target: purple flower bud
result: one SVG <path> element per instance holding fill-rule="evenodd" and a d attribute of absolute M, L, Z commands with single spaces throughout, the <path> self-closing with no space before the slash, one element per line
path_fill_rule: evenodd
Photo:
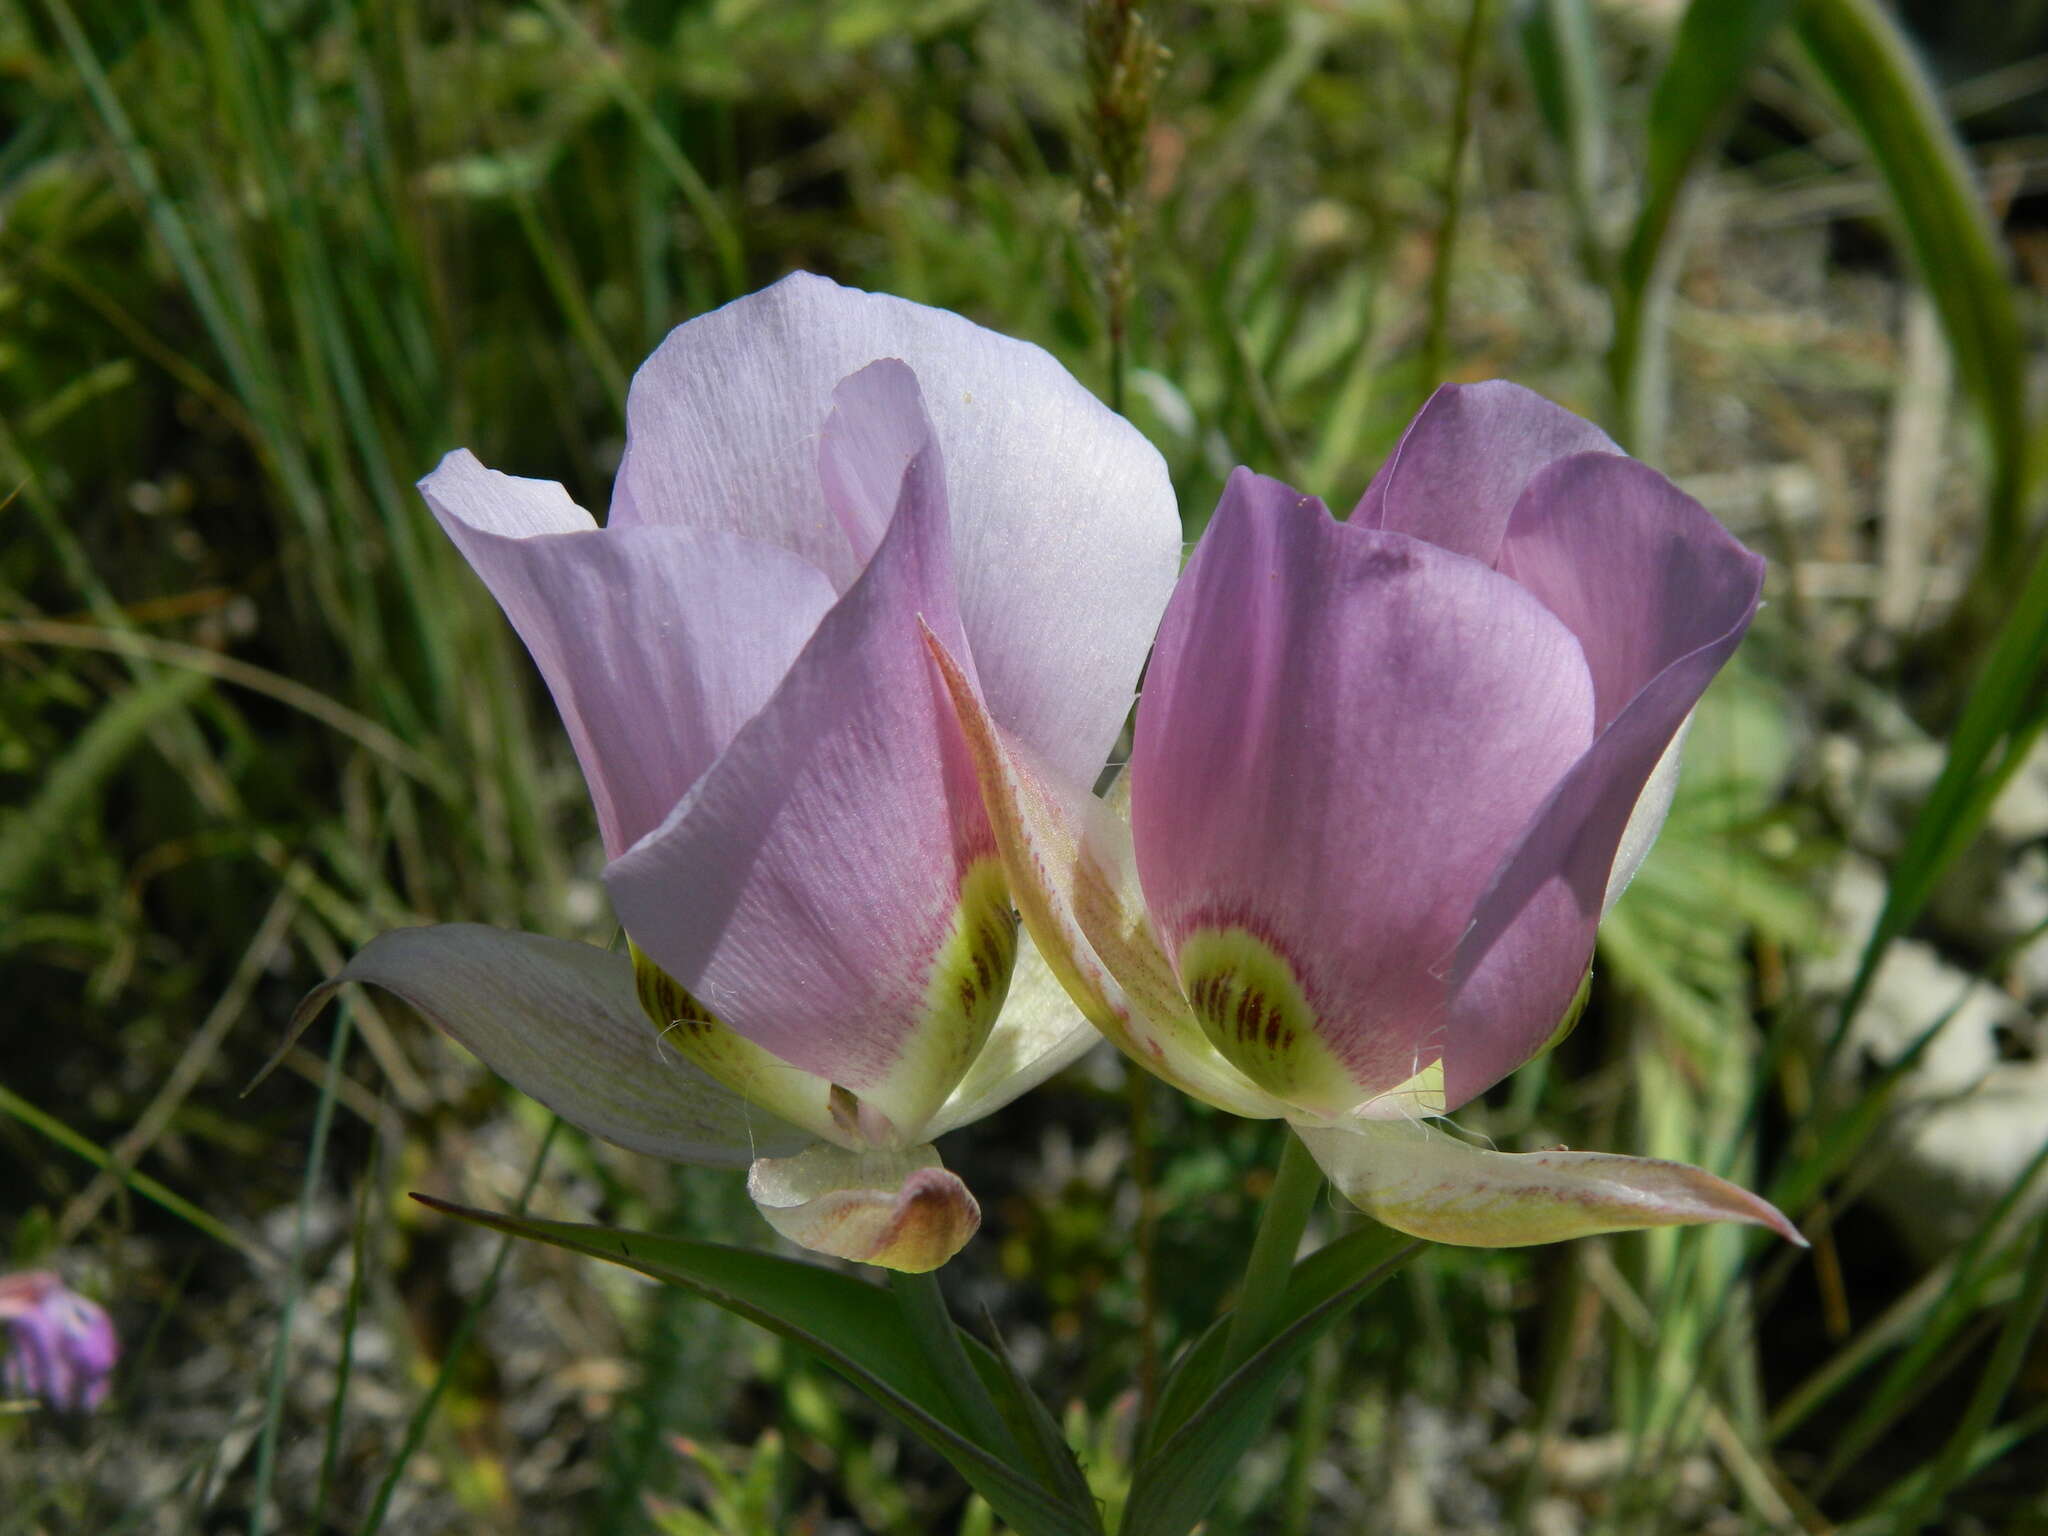
<path fill-rule="evenodd" d="M 110 1318 L 101 1306 L 69 1289 L 56 1274 L 44 1270 L 0 1276 L 0 1324 L 6 1328 L 7 1348 L 0 1365 L 0 1387 L 10 1397 L 37 1397 L 59 1412 L 92 1412 L 105 1400 L 120 1347 Z"/>

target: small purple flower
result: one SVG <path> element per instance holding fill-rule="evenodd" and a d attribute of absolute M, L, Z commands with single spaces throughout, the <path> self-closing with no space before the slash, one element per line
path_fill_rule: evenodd
<path fill-rule="evenodd" d="M 1577 1014 L 1601 915 L 1640 864 L 1669 806 L 1686 719 L 1756 611 L 1764 564 L 1656 471 L 1626 456 L 1595 427 L 1522 388 L 1501 382 L 1439 389 L 1346 522 L 1285 484 L 1239 469 L 1170 600 L 1145 678 L 1128 776 L 1129 823 L 1004 747 L 963 686 L 953 695 L 978 757 L 1021 911 L 1083 1010 L 1134 1058 L 1191 1093 L 1237 1113 L 1288 1118 L 1343 1192 L 1387 1224 L 1443 1241 L 1499 1246 L 1646 1225 L 1736 1218 L 1797 1235 L 1770 1205 L 1695 1168 L 1593 1153 L 1487 1153 L 1427 1127 L 1554 1043 Z"/>
<path fill-rule="evenodd" d="M 44 1270 L 0 1276 L 0 1322 L 7 1334 L 6 1354 L 0 1362 L 0 1385 L 10 1397 L 38 1397 L 55 1410 L 72 1413 L 92 1412 L 105 1400 L 120 1347 L 110 1318 L 101 1306 L 69 1289 L 56 1274 Z"/>

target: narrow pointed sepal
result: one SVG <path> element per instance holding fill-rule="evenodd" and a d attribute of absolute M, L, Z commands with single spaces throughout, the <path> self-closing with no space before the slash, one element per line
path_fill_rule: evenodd
<path fill-rule="evenodd" d="M 1353 1204 L 1387 1226 L 1432 1241 L 1465 1246 L 1513 1247 L 1641 1228 L 1733 1221 L 1761 1225 L 1803 1248 L 1807 1243 L 1788 1219 L 1769 1202 L 1703 1170 L 1681 1163 L 1589 1152 L 1502 1153 L 1481 1149 L 1421 1123 L 1349 1121 L 1337 1126 L 1296 1124 L 1295 1130 L 1333 1183 Z"/>
<path fill-rule="evenodd" d="M 786 1239 L 813 1251 L 907 1273 L 922 1273 L 938 1268 L 958 1252 L 980 1227 L 980 1206 L 959 1178 L 944 1168 L 933 1146 L 857 1152 L 822 1143 L 792 1157 L 758 1159 L 749 1170 L 748 1192 L 766 1220 Z"/>
<path fill-rule="evenodd" d="M 517 1088 L 593 1135 L 628 1149 L 682 1162 L 735 1167 L 760 1154 L 803 1146 L 799 1129 L 682 1060 L 641 1013 L 630 959 L 583 943 L 465 923 L 394 929 L 376 938 L 301 1002 L 272 1067 L 340 988 L 349 982 L 374 986 L 402 1000 Z"/>

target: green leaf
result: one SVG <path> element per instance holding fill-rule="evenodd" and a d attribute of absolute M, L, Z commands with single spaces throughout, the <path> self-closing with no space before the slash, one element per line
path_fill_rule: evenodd
<path fill-rule="evenodd" d="M 1152 1448 L 1137 1469 L 1119 1536 L 1184 1536 L 1207 1511 L 1244 1453 L 1266 1428 L 1281 1387 L 1318 1340 L 1359 1302 L 1423 1248 L 1421 1243 L 1374 1224 L 1333 1242 L 1293 1267 L 1280 1314 L 1289 1320 L 1236 1370 L 1220 1370 L 1228 1341 L 1227 1327 L 1214 1327 L 1182 1359 L 1162 1396 L 1158 1425 L 1148 1435 Z"/>
<path fill-rule="evenodd" d="M 1609 368 L 1621 416 L 1623 445 L 1639 451 L 1654 414 L 1652 404 L 1661 386 L 1648 351 L 1658 337 L 1657 312 L 1668 289 L 1673 251 L 1669 241 L 1687 178 L 1700 157 L 1717 141 L 1753 64 L 1791 8 L 1790 0 L 1692 0 L 1679 24 L 1672 50 L 1651 97 L 1642 199 L 1630 239 L 1619 262 L 1615 282 L 1615 330 Z"/>
<path fill-rule="evenodd" d="M 1802 52 L 1853 126 L 1887 186 L 1907 248 L 1940 314 L 1962 383 L 1982 418 L 1992 455 L 1992 483 L 1980 570 L 1999 578 L 2010 572 L 2024 539 L 2022 516 L 2028 442 L 2023 339 L 2014 296 L 1997 238 L 1963 148 L 1902 31 L 1875 0 L 1803 0 L 1794 27 Z"/>
<path fill-rule="evenodd" d="M 1033 1464 L 1040 1477 L 1056 1485 L 1076 1508 L 1092 1507 L 1096 1498 L 1059 1425 L 1023 1378 L 991 1318 L 984 1319 L 993 1344 L 989 1347 L 962 1333 L 973 1366 L 1004 1419 L 1007 1430 Z"/>
<path fill-rule="evenodd" d="M 696 1294 L 797 1344 L 837 1370 L 945 1456 L 1006 1522 L 1030 1536 L 1101 1536 L 1092 1506 L 1075 1509 L 991 1447 L 968 1437 L 952 1423 L 951 1398 L 890 1294 L 872 1284 L 812 1264 L 702 1241 L 588 1225 L 556 1222 L 478 1210 L 415 1194 L 413 1198 L 445 1214 L 622 1265 L 661 1282 Z"/>

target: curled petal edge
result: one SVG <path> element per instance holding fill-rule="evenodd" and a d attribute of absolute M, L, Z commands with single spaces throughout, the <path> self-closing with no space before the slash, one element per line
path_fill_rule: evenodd
<path fill-rule="evenodd" d="M 748 1192 L 765 1219 L 785 1238 L 811 1251 L 907 1273 L 923 1273 L 940 1267 L 961 1249 L 980 1227 L 980 1207 L 961 1180 L 945 1168 L 933 1146 L 854 1152 L 822 1142 L 790 1158 L 759 1158 L 748 1171 Z"/>
<path fill-rule="evenodd" d="M 1602 917 L 1610 912 L 1632 882 L 1657 839 L 1675 801 L 1684 747 L 1697 714 L 1696 710 L 1685 717 L 1659 759 L 1640 795 L 1625 827 L 1609 875 L 1602 906 Z"/>
<path fill-rule="evenodd" d="M 1503 1153 L 1482 1149 L 1420 1123 L 1349 1121 L 1337 1126 L 1296 1124 L 1295 1130 L 1338 1190 L 1357 1207 L 1389 1227 L 1431 1241 L 1475 1247 L 1523 1246 L 1612 1232 L 1726 1220 L 1762 1226 L 1802 1248 L 1808 1245 L 1795 1226 L 1768 1201 L 1699 1168 L 1675 1162 L 1590 1152 Z"/>

